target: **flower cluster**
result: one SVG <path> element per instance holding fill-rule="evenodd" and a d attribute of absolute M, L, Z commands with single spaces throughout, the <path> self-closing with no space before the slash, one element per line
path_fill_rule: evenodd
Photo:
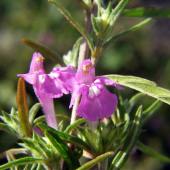
<path fill-rule="evenodd" d="M 54 68 L 50 73 L 51 74 L 46 74 L 43 66 L 43 62 L 44 58 L 42 57 L 40 53 L 34 53 L 31 63 L 29 73 L 25 74 L 17 74 L 24 78 L 28 83 L 32 84 L 35 92 L 46 114 L 47 118 L 48 125 L 54 128 L 57 128 L 57 123 L 54 110 L 53 102 L 53 98 L 58 98 L 65 94 L 72 92 L 72 96 L 70 104 L 71 108 L 76 98 L 81 97 L 80 103 L 76 110 L 77 115 L 87 120 L 92 121 L 96 121 L 105 117 L 110 117 L 115 111 L 117 103 L 117 98 L 115 94 L 113 94 L 106 90 L 104 85 L 110 85 L 114 86 L 120 90 L 124 88 L 119 86 L 113 81 L 107 78 L 103 77 L 95 77 L 95 69 L 92 64 L 90 60 L 84 60 L 79 66 L 76 74 L 75 69 L 73 66 L 62 67 L 58 68 Z"/>

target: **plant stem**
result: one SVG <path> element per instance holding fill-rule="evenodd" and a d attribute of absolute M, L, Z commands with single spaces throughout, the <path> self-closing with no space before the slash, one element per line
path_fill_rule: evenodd
<path fill-rule="evenodd" d="M 82 42 L 80 46 L 79 54 L 79 58 L 78 65 L 82 63 L 84 60 L 88 58 L 89 51 L 89 47 L 87 42 L 85 38 L 83 36 Z M 92 29 L 91 18 L 91 11 L 86 11 L 85 24 L 86 22 L 85 28 L 88 32 L 90 34 L 92 33 Z"/>
<path fill-rule="evenodd" d="M 80 102 L 81 97 L 78 98 L 77 99 L 76 97 L 75 102 L 73 106 L 71 119 L 70 124 L 73 124 L 76 120 L 77 118 L 76 109 Z"/>
<path fill-rule="evenodd" d="M 107 158 L 98 163 L 98 170 L 107 170 L 108 160 Z"/>

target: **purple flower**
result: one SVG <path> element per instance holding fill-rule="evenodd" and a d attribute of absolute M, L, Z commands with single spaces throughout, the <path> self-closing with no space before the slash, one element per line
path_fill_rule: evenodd
<path fill-rule="evenodd" d="M 107 78 L 103 77 L 96 77 L 95 79 L 95 69 L 92 64 L 90 60 L 84 60 L 79 66 L 78 71 L 76 75 L 76 83 L 75 83 L 70 104 L 70 108 L 74 103 L 75 99 L 81 96 L 81 100 L 76 110 L 77 115 L 84 118 L 85 119 L 91 121 L 96 121 L 99 119 L 104 119 L 105 116 L 110 117 L 116 110 L 116 106 L 118 102 L 117 97 L 116 95 L 111 93 L 105 89 L 104 84 L 114 86 L 120 90 L 124 89 L 118 85 L 113 81 Z"/>
<path fill-rule="evenodd" d="M 51 74 L 45 74 L 45 71 L 43 67 L 43 62 L 44 58 L 42 57 L 40 53 L 34 53 L 33 56 L 30 66 L 30 68 L 29 73 L 25 74 L 18 74 L 18 76 L 20 76 L 24 78 L 28 83 L 32 84 L 35 92 L 46 114 L 47 118 L 48 125 L 54 128 L 57 128 L 57 123 L 54 108 L 53 102 L 53 98 L 58 98 L 62 96 L 64 92 L 64 94 L 68 94 L 70 89 L 71 90 L 72 90 L 75 74 L 75 68 L 71 66 L 59 68 L 55 68 L 49 73 Z"/>

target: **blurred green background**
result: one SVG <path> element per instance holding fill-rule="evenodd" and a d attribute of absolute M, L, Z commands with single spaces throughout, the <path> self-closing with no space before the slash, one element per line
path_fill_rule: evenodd
<path fill-rule="evenodd" d="M 77 30 L 61 15 L 53 5 L 44 0 L 0 0 L 0 109 L 9 112 L 12 106 L 16 108 L 16 91 L 18 78 L 17 74 L 28 73 L 31 59 L 34 51 L 30 48 L 24 45 L 21 41 L 24 37 L 45 45 L 58 53 L 62 56 L 70 50 L 77 39 L 81 36 Z M 139 30 L 113 42 L 103 53 L 97 65 L 96 72 L 97 75 L 111 74 L 130 75 L 141 77 L 154 81 L 160 86 L 169 89 L 170 85 L 170 58 L 170 20 L 163 18 L 154 18 L 151 22 Z M 143 128 L 145 131 L 141 133 L 140 138 L 145 144 L 170 157 L 170 110 L 168 104 L 164 104 L 161 108 L 155 115 Z M 130 170 L 163 170 L 170 169 L 169 165 L 152 158 L 137 150 L 131 157 L 123 169 Z M 168 0 L 131 0 L 127 8 L 144 7 L 152 7 L 159 8 L 170 7 Z M 64 0 L 61 2 L 73 15 L 74 17 L 84 25 L 84 13 L 81 7 L 76 0 Z M 143 20 L 143 18 L 120 17 L 114 26 L 113 34 L 129 28 Z M 72 111 L 68 109 L 70 95 L 55 100 L 56 113 L 70 115 Z M 13 145 L 16 139 L 4 132 L 0 132 L 0 152 L 18 145 Z M 26 84 L 29 107 L 38 101 L 30 84 Z M 137 92 L 126 88 L 121 92 L 125 100 L 133 96 Z M 145 110 L 155 100 L 149 97 L 144 97 L 138 105 L 142 102 Z M 45 59 L 44 65 L 46 72 L 49 73 L 55 63 L 49 59 Z M 2 159 L 0 164 L 6 160 Z"/>

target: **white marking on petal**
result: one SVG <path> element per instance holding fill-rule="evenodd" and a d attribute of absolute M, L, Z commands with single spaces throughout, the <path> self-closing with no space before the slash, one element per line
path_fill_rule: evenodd
<path fill-rule="evenodd" d="M 90 88 L 89 86 L 89 91 L 88 96 L 92 99 L 95 97 L 93 96 L 97 96 L 101 93 L 100 89 L 97 88 L 97 86 L 91 86 Z"/>
<path fill-rule="evenodd" d="M 45 81 L 45 77 L 43 75 L 39 75 L 39 81 L 41 84 Z"/>
<path fill-rule="evenodd" d="M 93 91 L 97 97 L 98 95 L 98 93 L 99 95 L 101 91 L 96 87 L 98 86 L 92 86 Z"/>
<path fill-rule="evenodd" d="M 96 83 L 101 82 L 99 81 L 101 80 L 97 79 L 93 82 Z"/>
<path fill-rule="evenodd" d="M 59 74 L 57 73 L 50 73 L 49 76 L 51 79 L 56 78 L 60 77 L 59 76 Z"/>
<path fill-rule="evenodd" d="M 89 89 L 89 94 L 87 95 L 91 98 L 94 98 L 94 94 L 93 89 L 91 86 Z"/>

